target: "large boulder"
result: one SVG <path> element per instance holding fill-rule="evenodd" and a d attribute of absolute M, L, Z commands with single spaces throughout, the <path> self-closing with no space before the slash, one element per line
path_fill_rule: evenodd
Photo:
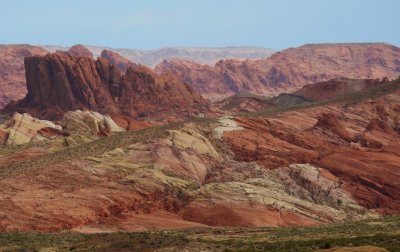
<path fill-rule="evenodd" d="M 115 123 L 110 116 L 106 115 L 102 115 L 96 112 L 88 111 L 82 111 L 78 110 L 76 111 L 72 111 L 65 113 L 64 117 L 62 121 L 62 125 L 64 130 L 71 133 L 82 134 L 103 135 L 107 135 L 113 132 L 125 131 Z"/>

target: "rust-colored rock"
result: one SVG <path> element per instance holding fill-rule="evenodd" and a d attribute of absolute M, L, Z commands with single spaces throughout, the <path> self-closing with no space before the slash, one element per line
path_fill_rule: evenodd
<path fill-rule="evenodd" d="M 322 131 L 330 131 L 336 134 L 347 141 L 351 141 L 352 137 L 346 129 L 342 122 L 339 121 L 337 117 L 333 114 L 325 113 L 322 114 L 318 116 L 318 121 L 314 127 L 314 129 L 317 128 L 322 129 Z"/>
<path fill-rule="evenodd" d="M 6 142 L 8 138 L 8 133 L 0 129 L 0 145 L 4 145 Z"/>
<path fill-rule="evenodd" d="M 76 57 L 86 57 L 93 58 L 93 54 L 92 53 L 89 49 L 84 46 L 80 44 L 79 44 L 71 47 L 70 47 L 68 51 L 56 51 L 56 53 L 62 55 L 66 55 Z"/>
<path fill-rule="evenodd" d="M 26 92 L 24 61 L 24 58 L 35 55 L 44 55 L 48 52 L 46 50 L 40 47 L 27 45 L 0 45 L 0 108 L 4 107 L 7 103 L 21 99 L 25 96 Z"/>
<path fill-rule="evenodd" d="M 400 93 L 396 91 L 381 98 L 356 103 L 322 106 L 286 113 L 271 117 L 267 120 L 260 118 L 238 118 L 237 121 L 245 130 L 224 132 L 225 136 L 228 140 L 237 160 L 244 161 L 253 161 L 269 169 L 276 169 L 288 163 L 309 163 L 327 170 L 340 179 L 343 188 L 361 205 L 369 209 L 375 209 L 381 213 L 391 213 L 400 211 L 400 189 L 399 185 L 400 175 L 398 167 L 400 163 L 400 135 L 397 129 L 397 121 L 400 115 L 396 105 L 398 101 Z"/>
<path fill-rule="evenodd" d="M 101 58 L 107 59 L 110 63 L 116 65 L 122 73 L 125 73 L 128 67 L 136 68 L 138 65 L 134 63 L 133 63 L 126 58 L 115 52 L 110 50 L 109 50 L 106 49 L 101 52 Z"/>
<path fill-rule="evenodd" d="M 326 81 L 336 78 L 369 79 L 381 79 L 385 77 L 392 79 L 397 78 L 400 74 L 400 48 L 387 44 L 317 44 L 313 45 L 306 45 L 296 48 L 287 49 L 277 53 L 266 59 L 256 60 L 221 60 L 213 66 L 202 65 L 186 60 L 176 60 L 162 61 L 155 69 L 160 72 L 170 72 L 179 75 L 185 83 L 191 84 L 195 90 L 208 97 L 217 98 L 235 94 L 248 92 L 263 95 L 277 95 L 283 92 L 292 92 L 302 87 L 303 85 Z"/>
<path fill-rule="evenodd" d="M 172 75 L 158 75 L 149 71 L 140 71 L 129 68 L 123 76 L 116 66 L 101 58 L 97 60 L 86 57 L 75 57 L 56 54 L 49 54 L 43 57 L 29 57 L 25 58 L 26 74 L 28 86 L 28 94 L 24 99 L 7 107 L 6 111 L 27 111 L 36 117 L 51 119 L 60 119 L 66 111 L 77 110 L 89 110 L 99 112 L 103 114 L 118 114 L 130 118 L 147 116 L 165 111 L 184 109 L 180 116 L 190 112 L 192 108 L 196 109 L 206 104 L 205 100 Z"/>
<path fill-rule="evenodd" d="M 381 80 L 377 79 L 359 79 L 350 79 L 338 78 L 329 81 L 313 84 L 309 84 L 304 86 L 299 90 L 293 93 L 295 94 L 303 96 L 303 97 L 317 101 L 326 100 L 336 98 L 358 92 L 366 91 L 367 90 L 378 86 L 388 82 L 389 81 L 386 77 Z"/>
<path fill-rule="evenodd" d="M 65 131 L 54 128 L 48 127 L 44 127 L 46 128 L 41 128 L 41 129 L 37 131 L 37 134 L 44 137 L 44 138 L 49 139 L 56 137 L 65 137 L 70 136 L 70 133 Z"/>

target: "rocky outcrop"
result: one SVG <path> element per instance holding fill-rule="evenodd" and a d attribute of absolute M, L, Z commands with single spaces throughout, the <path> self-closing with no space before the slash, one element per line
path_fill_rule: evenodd
<path fill-rule="evenodd" d="M 106 115 L 102 115 L 96 112 L 88 111 L 77 111 L 70 111 L 64 114 L 62 122 L 62 126 L 64 130 L 70 133 L 81 134 L 86 134 L 106 136 L 113 132 L 120 132 L 125 130 L 116 124 L 110 116 Z"/>
<path fill-rule="evenodd" d="M 368 79 L 364 80 L 339 78 L 328 81 L 314 84 L 309 84 L 304 86 L 299 90 L 293 93 L 309 99 L 317 101 L 326 100 L 336 98 L 358 92 L 362 92 L 389 82 L 388 78 L 383 78 L 382 80 L 376 79 Z"/>
<path fill-rule="evenodd" d="M 57 231 L 64 230 L 100 232 L 215 226 L 259 227 L 264 226 L 304 226 L 357 220 L 400 212 L 400 134 L 398 130 L 400 114 L 399 97 L 399 87 L 395 85 L 391 92 L 378 97 L 332 103 L 324 103 L 299 109 L 288 106 L 286 112 L 251 115 L 244 117 L 223 117 L 212 120 L 192 120 L 186 123 L 176 123 L 129 132 L 123 132 L 95 140 L 88 138 L 73 142 L 74 133 L 62 139 L 54 139 L 38 144 L 34 143 L 17 148 L 4 148 L 0 157 L 0 230 L 47 231 Z M 90 131 L 102 128 L 93 118 L 87 124 L 71 127 Z M 94 116 L 89 112 L 72 112 L 78 122 L 85 121 L 81 115 Z M 53 130 L 42 128 L 43 134 L 51 135 Z M 32 213 L 40 217 L 32 219 Z"/>
<path fill-rule="evenodd" d="M 398 170 L 398 164 L 400 160 L 400 137 L 399 132 L 395 130 L 400 115 L 397 106 L 399 95 L 397 90 L 383 97 L 359 102 L 350 101 L 351 107 L 347 103 L 314 107 L 285 113 L 266 118 L 236 118 L 238 125 L 243 127 L 243 130 L 225 132 L 224 137 L 228 140 L 230 148 L 234 153 L 234 159 L 243 162 L 254 162 L 268 169 L 274 170 L 280 170 L 282 166 L 289 166 L 300 163 L 307 163 L 327 171 L 333 175 L 341 189 L 350 194 L 356 203 L 368 209 L 373 209 L 380 213 L 391 213 L 400 211 L 400 203 L 398 181 L 400 177 Z M 298 184 L 314 190 L 315 186 L 307 186 L 311 177 L 318 177 L 312 169 L 307 174 L 310 179 L 304 179 L 296 172 L 292 172 Z M 313 200 L 318 200 L 324 193 L 312 196 Z M 332 188 L 337 187 L 332 184 Z M 326 194 L 323 198 L 327 199 Z"/>
<path fill-rule="evenodd" d="M 135 64 L 128 60 L 128 59 L 113 51 L 105 49 L 101 53 L 101 58 L 107 59 L 110 63 L 117 66 L 119 70 L 123 73 L 125 73 L 128 67 L 136 68 L 137 66 L 137 64 Z"/>
<path fill-rule="evenodd" d="M 400 74 L 400 49 L 394 46 L 386 44 L 316 44 L 287 49 L 277 53 L 266 59 L 254 60 L 221 60 L 213 66 L 202 65 L 186 60 L 170 60 L 161 62 L 155 69 L 159 72 L 170 72 L 179 75 L 185 83 L 192 85 L 195 90 L 208 97 L 217 98 L 235 94 L 248 92 L 261 95 L 277 95 L 284 92 L 291 92 L 300 89 L 303 85 L 326 81 L 336 78 L 367 79 L 381 79 L 385 77 L 392 79 L 397 78 Z"/>
<path fill-rule="evenodd" d="M 88 111 L 77 111 L 70 111 L 65 114 L 61 122 L 61 125 L 57 125 L 52 122 L 45 120 L 40 120 L 25 113 L 25 114 L 14 113 L 13 117 L 2 124 L 0 124 L 0 144 L 15 145 L 24 144 L 33 141 L 39 141 L 47 139 L 51 139 L 67 137 L 73 134 L 81 136 L 86 136 L 90 137 L 95 136 L 107 136 L 114 132 L 126 131 L 116 124 L 110 116 L 106 115 L 102 115 L 96 112 Z"/>
<path fill-rule="evenodd" d="M 61 119 L 65 112 L 77 110 L 90 110 L 104 114 L 124 116 L 129 118 L 136 117 L 141 117 L 173 110 L 185 110 L 178 116 L 185 116 L 206 105 L 205 99 L 198 95 L 189 87 L 170 75 L 157 75 L 149 71 L 140 71 L 129 68 L 123 76 L 116 66 L 103 59 L 94 60 L 87 57 L 77 57 L 49 54 L 43 57 L 25 57 L 26 75 L 28 86 L 28 93 L 24 99 L 7 107 L 6 111 L 27 111 L 37 117 L 49 119 Z"/>
<path fill-rule="evenodd" d="M 333 133 L 345 140 L 350 142 L 353 138 L 350 134 L 346 129 L 344 124 L 336 117 L 336 115 L 328 113 L 324 113 L 318 116 L 318 120 L 314 127 L 311 130 L 320 129 L 324 132 L 328 131 Z"/>
<path fill-rule="evenodd" d="M 5 124 L 0 127 L 0 131 L 2 131 L 4 136 L 6 132 L 7 139 L 5 143 L 8 145 L 17 145 L 27 143 L 31 141 L 35 137 L 38 135 L 38 131 L 44 128 L 52 128 L 56 130 L 61 130 L 61 126 L 56 125 L 49 121 L 41 120 L 34 118 L 28 114 L 24 114 L 14 113 L 14 114 L 10 122 L 6 122 Z"/>
<path fill-rule="evenodd" d="M 55 52 L 62 55 L 66 55 L 76 57 L 86 57 L 93 58 L 93 54 L 92 53 L 89 49 L 84 46 L 80 44 L 78 44 L 71 47 L 70 47 L 68 51 L 57 51 Z"/>
<path fill-rule="evenodd" d="M 271 171 L 254 163 L 239 162 L 229 159 L 213 144 L 214 140 L 200 124 L 188 123 L 181 127 L 168 130 L 160 139 L 150 139 L 145 137 L 143 141 L 123 146 L 110 137 L 102 139 L 101 144 L 118 146 L 98 154 L 66 161 L 51 165 L 40 163 L 40 171 L 29 170 L 15 177 L 0 180 L 0 189 L 3 195 L 0 199 L 0 212 L 3 217 L 0 223 L 0 230 L 30 230 L 53 231 L 67 229 L 81 230 L 88 227 L 98 230 L 141 230 L 151 228 L 176 228 L 192 226 L 233 226 L 248 227 L 271 226 L 302 226 L 369 217 L 371 213 L 357 204 L 348 192 L 342 187 L 338 178 L 323 169 L 304 164 L 298 164 Z M 76 148 L 94 153 L 90 149 L 100 147 L 92 143 Z M 225 120 L 219 123 L 225 133 L 232 128 Z M 32 211 L 46 217 L 32 219 L 28 213 Z M 8 161 L 9 156 L 0 156 L 0 164 Z M 47 155 L 44 160 L 52 160 L 58 153 Z M 123 134 L 123 139 L 131 137 L 131 132 Z M 156 220 L 149 226 L 147 220 Z M 338 197 L 342 201 L 339 206 Z"/>
<path fill-rule="evenodd" d="M 35 55 L 44 55 L 48 52 L 46 50 L 40 47 L 27 45 L 0 45 L 0 109 L 13 100 L 16 101 L 23 98 L 26 94 L 27 90 L 26 89 L 24 61 L 24 58 Z"/>

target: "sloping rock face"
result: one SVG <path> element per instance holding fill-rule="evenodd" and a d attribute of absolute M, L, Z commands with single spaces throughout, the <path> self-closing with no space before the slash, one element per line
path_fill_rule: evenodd
<path fill-rule="evenodd" d="M 31 230 L 52 231 L 68 229 L 79 231 L 91 230 L 95 232 L 125 230 L 138 230 L 158 228 L 177 228 L 199 226 L 232 226 L 249 227 L 272 226 L 301 226 L 363 218 L 375 215 L 358 204 L 342 186 L 338 178 L 324 169 L 305 164 L 294 164 L 272 171 L 254 163 L 240 162 L 230 159 L 214 145 L 213 138 L 209 138 L 207 129 L 192 123 L 188 123 L 179 128 L 167 130 L 160 139 L 151 139 L 146 136 L 144 141 L 125 145 L 115 145 L 116 141 L 111 137 L 102 139 L 102 146 L 111 146 L 108 150 L 97 155 L 71 161 L 67 160 L 55 164 L 50 163 L 57 153 L 37 164 L 41 168 L 33 169 L 30 163 L 28 170 L 17 175 L 0 180 L 0 212 L 3 217 L 0 223 L 0 230 Z M 234 130 L 242 131 L 227 119 L 223 119 L 218 126 L 218 132 L 225 134 Z M 90 149 L 101 146 L 82 146 L 82 151 L 93 153 Z M 10 155 L 0 156 L 0 164 L 8 161 Z M 31 211 L 46 218 L 31 218 Z M 124 137 L 124 141 L 131 136 L 129 131 Z M 144 131 L 140 134 L 148 134 Z"/>
<path fill-rule="evenodd" d="M 333 114 L 328 113 L 324 113 L 318 116 L 318 120 L 314 127 L 310 130 L 319 129 L 323 132 L 327 131 L 339 135 L 337 136 L 349 142 L 353 139 L 352 138 L 351 134 L 347 131 L 344 124 Z"/>
<path fill-rule="evenodd" d="M 80 111 L 79 110 L 66 112 L 60 124 L 62 125 L 57 125 L 52 122 L 45 120 L 40 120 L 31 116 L 27 113 L 23 114 L 15 113 L 12 117 L 0 124 L 0 145 L 19 145 L 28 143 L 33 141 L 38 142 L 42 140 L 49 139 L 61 138 L 70 136 L 71 134 L 84 137 L 89 140 L 94 137 L 99 136 L 107 136 L 114 132 L 121 132 L 126 130 L 116 124 L 110 116 L 100 114 L 96 112 L 88 111 Z"/>
<path fill-rule="evenodd" d="M 62 122 L 62 126 L 64 130 L 70 133 L 81 134 L 101 135 L 106 136 L 113 132 L 120 132 L 125 130 L 117 125 L 110 116 L 100 114 L 96 112 L 88 111 L 81 111 L 70 111 L 64 114 Z"/>
<path fill-rule="evenodd" d="M 330 99 L 358 92 L 361 92 L 372 88 L 377 87 L 390 81 L 386 78 L 381 79 L 383 80 L 375 79 L 368 79 L 364 80 L 350 79 L 339 78 L 324 82 L 313 84 L 305 85 L 299 90 L 293 93 L 299 95 L 312 100 L 318 101 Z"/>
<path fill-rule="evenodd" d="M 344 101 L 272 114 L 259 114 L 255 117 L 223 117 L 211 120 L 177 123 L 116 134 L 72 144 L 74 148 L 65 148 L 58 139 L 46 141 L 41 145 L 30 144 L 18 148 L 0 149 L 0 230 L 49 231 L 70 230 L 82 232 L 105 232 L 215 226 L 257 227 L 264 226 L 304 226 L 357 220 L 400 212 L 400 126 L 399 86 L 394 85 L 395 89 L 378 98 Z M 92 119 L 87 126 L 95 124 Z"/>
<path fill-rule="evenodd" d="M 303 85 L 326 81 L 336 78 L 367 79 L 381 79 L 385 77 L 392 79 L 397 78 L 400 74 L 400 49 L 394 46 L 386 44 L 317 44 L 315 45 L 307 45 L 296 48 L 287 49 L 277 53 L 266 59 L 254 60 L 221 60 L 213 66 L 202 65 L 186 60 L 170 60 L 161 62 L 155 69 L 159 72 L 170 72 L 179 75 L 185 83 L 191 84 L 195 90 L 208 97 L 220 98 L 229 95 L 248 92 L 263 95 L 277 95 L 283 92 L 292 92 L 302 87 Z"/>
<path fill-rule="evenodd" d="M 16 101 L 23 98 L 26 94 L 26 86 L 24 70 L 24 58 L 35 55 L 44 55 L 48 52 L 46 50 L 40 47 L 33 46 L 27 45 L 0 45 L 0 108 L 4 107 L 7 104 L 11 101 Z"/>
<path fill-rule="evenodd" d="M 224 136 L 228 139 L 230 147 L 235 154 L 235 159 L 239 161 L 254 162 L 274 171 L 295 163 L 307 163 L 328 171 L 340 181 L 340 188 L 351 194 L 352 198 L 360 205 L 368 209 L 373 209 L 381 213 L 392 213 L 400 211 L 399 171 L 400 155 L 400 135 L 398 129 L 398 123 L 400 116 L 398 108 L 398 101 L 400 93 L 397 91 L 376 100 L 370 100 L 358 103 L 323 106 L 286 113 L 266 119 L 260 118 L 236 118 L 237 122 L 245 130 L 225 132 Z"/>
<path fill-rule="evenodd" d="M 15 113 L 12 118 L 10 122 L 6 122 L 6 124 L 0 125 L 0 129 L 3 133 L 4 138 L 6 139 L 5 143 L 8 145 L 17 145 L 27 143 L 31 141 L 34 137 L 38 135 L 38 130 L 45 128 L 52 128 L 56 130 L 61 130 L 61 126 L 56 125 L 49 121 L 43 120 L 39 120 L 33 117 L 28 114 L 23 114 Z"/>
<path fill-rule="evenodd" d="M 93 58 L 93 55 L 91 51 L 84 46 L 80 44 L 76 45 L 75 45 L 70 48 L 67 53 L 68 55 L 76 57 L 88 57 Z"/>
<path fill-rule="evenodd" d="M 28 87 L 28 94 L 24 99 L 8 107 L 6 111 L 27 111 L 36 117 L 50 119 L 61 119 L 65 111 L 86 110 L 96 111 L 105 114 L 132 117 L 144 116 L 164 112 L 162 111 L 185 109 L 182 115 L 193 112 L 197 107 L 201 107 L 206 104 L 205 100 L 194 92 L 189 87 L 170 75 L 157 75 L 148 71 L 144 72 L 128 68 L 126 74 L 122 75 L 115 65 L 110 64 L 107 60 L 103 59 L 94 60 L 87 57 L 77 57 L 49 54 L 43 57 L 29 57 L 25 58 L 26 76 Z"/>
<path fill-rule="evenodd" d="M 62 55 L 66 55 L 76 57 L 86 57 L 93 58 L 93 54 L 92 53 L 89 49 L 84 46 L 80 44 L 70 47 L 67 51 L 65 51 L 57 50 L 56 53 Z"/>
<path fill-rule="evenodd" d="M 116 65 L 121 72 L 124 73 L 125 73 L 128 67 L 130 66 L 134 68 L 137 67 L 137 64 L 135 64 L 128 60 L 128 59 L 113 51 L 105 49 L 101 53 L 101 58 L 107 59 L 110 63 Z"/>

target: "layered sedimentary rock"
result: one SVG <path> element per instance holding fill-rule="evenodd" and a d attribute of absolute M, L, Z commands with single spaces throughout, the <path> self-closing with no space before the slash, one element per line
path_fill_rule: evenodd
<path fill-rule="evenodd" d="M 382 213 L 391 213 L 400 211 L 399 184 L 400 174 L 397 169 L 400 161 L 400 137 L 398 128 L 399 112 L 397 105 L 400 93 L 396 91 L 379 99 L 353 103 L 349 106 L 345 104 L 323 106 L 285 113 L 268 119 L 258 118 L 238 118 L 237 122 L 245 130 L 226 132 L 225 134 L 238 161 L 254 162 L 272 170 L 280 170 L 280 167 L 296 163 L 308 163 L 328 171 L 340 180 L 341 188 L 350 193 L 355 202 L 368 209 L 373 209 Z"/>
<path fill-rule="evenodd" d="M 369 79 L 381 79 L 385 77 L 392 79 L 397 78 L 400 74 L 400 49 L 394 46 L 386 44 L 316 44 L 287 49 L 277 53 L 266 59 L 256 60 L 221 60 L 213 66 L 203 65 L 186 60 L 176 59 L 162 62 L 155 68 L 159 72 L 170 72 L 179 75 L 185 83 L 191 84 L 195 90 L 206 96 L 217 98 L 229 95 L 248 92 L 263 95 L 277 95 L 283 92 L 291 92 L 300 88 L 304 85 L 330 80 L 336 78 Z"/>
<path fill-rule="evenodd" d="M 96 112 L 88 111 L 81 111 L 70 111 L 64 114 L 62 122 L 62 126 L 64 130 L 70 133 L 81 134 L 104 135 L 104 136 L 108 135 L 113 132 L 120 132 L 125 130 L 117 125 L 110 116 L 106 115 L 102 115 Z"/>
<path fill-rule="evenodd" d="M 27 45 L 0 45 L 0 108 L 4 107 L 8 103 L 13 100 L 16 101 L 24 97 L 26 93 L 25 75 L 24 62 L 24 58 L 35 55 L 44 55 L 48 52 L 46 50 L 40 47 Z"/>
<path fill-rule="evenodd" d="M 75 135 L 89 137 L 88 139 L 99 136 L 107 136 L 114 132 L 120 132 L 125 130 L 116 124 L 110 116 L 106 115 L 102 115 L 96 112 L 88 111 L 81 111 L 70 111 L 66 113 L 60 123 L 62 125 L 57 125 L 50 121 L 37 119 L 26 113 L 24 114 L 16 113 L 10 118 L 4 120 L 2 124 L 0 124 L 0 145 L 18 145 L 41 140 L 67 137 L 73 134 Z"/>
<path fill-rule="evenodd" d="M 39 145 L 32 144 L 13 149 L 1 149 L 0 162 L 0 230 L 50 231 L 71 230 L 82 232 L 104 232 L 214 226 L 258 227 L 263 226 L 304 226 L 357 220 L 400 212 L 400 171 L 400 130 L 399 81 L 380 85 L 373 89 L 375 95 L 344 100 L 334 103 L 323 102 L 314 106 L 298 109 L 289 105 L 281 107 L 281 113 L 260 113 L 241 117 L 225 116 L 211 120 L 196 120 L 110 135 L 106 137 L 73 142 L 71 138 L 88 130 L 101 133 L 106 117 L 90 112 L 70 112 L 65 115 L 74 117 L 71 126 L 63 125 L 76 133 L 61 139 L 51 139 Z M 91 117 L 84 126 L 85 116 Z M 361 91 L 356 97 L 367 94 Z"/>
<path fill-rule="evenodd" d="M 87 57 L 76 57 L 53 54 L 49 54 L 43 57 L 25 57 L 26 74 L 28 93 L 24 99 L 8 107 L 6 111 L 27 111 L 38 118 L 61 119 L 65 111 L 84 110 L 90 110 L 113 116 L 141 117 L 166 111 L 185 109 L 182 115 L 190 113 L 205 104 L 204 100 L 189 87 L 170 75 L 157 75 L 149 71 L 140 71 L 129 68 L 125 75 L 121 75 L 117 67 L 104 59 L 93 60 Z"/>
<path fill-rule="evenodd" d="M 0 189 L 4 197 L 0 199 L 0 213 L 4 216 L 0 224 L 0 230 L 54 230 L 73 229 L 77 231 L 138 230 L 158 228 L 177 228 L 199 226 L 235 226 L 248 227 L 271 226 L 300 226 L 363 218 L 375 215 L 358 204 L 340 184 L 340 180 L 326 170 L 305 164 L 293 164 L 278 170 L 271 171 L 255 163 L 240 162 L 230 159 L 213 144 L 213 138 L 208 138 L 204 128 L 192 123 L 187 123 L 180 128 L 168 130 L 164 136 L 158 139 L 145 138 L 145 141 L 127 145 L 116 145 L 115 140 L 101 139 L 110 145 L 108 150 L 95 156 L 87 156 L 78 160 L 42 165 L 48 161 L 42 160 L 40 170 L 28 170 L 15 177 L 9 177 L 0 181 Z M 241 129 L 228 123 L 230 119 L 223 119 L 215 132 L 231 132 Z M 47 218 L 31 218 L 29 214 L 34 208 L 36 214 Z M 0 158 L 0 164 L 7 161 L 7 155 Z M 82 146 L 82 150 L 91 152 L 89 148 Z"/>
<path fill-rule="evenodd" d="M 34 118 L 28 114 L 24 114 L 14 113 L 14 114 L 10 121 L 5 122 L 4 124 L 0 125 L 0 130 L 2 135 L 5 140 L 5 144 L 10 145 L 17 145 L 27 143 L 31 141 L 35 137 L 38 135 L 38 131 L 44 128 L 51 128 L 57 130 L 61 130 L 61 126 L 56 125 L 49 121 L 44 120 L 40 120 L 36 118 Z"/>

